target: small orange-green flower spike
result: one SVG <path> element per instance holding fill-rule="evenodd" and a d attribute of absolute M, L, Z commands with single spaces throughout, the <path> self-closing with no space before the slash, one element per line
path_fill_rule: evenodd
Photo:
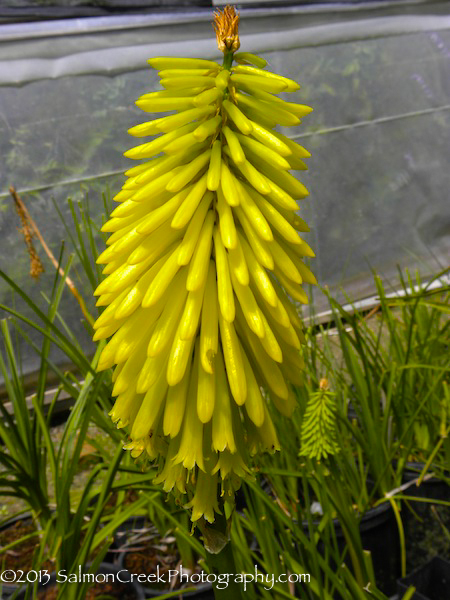
<path fill-rule="evenodd" d="M 219 48 L 225 53 L 223 66 L 211 60 L 167 57 L 151 58 L 148 63 L 159 72 L 162 90 L 142 95 L 136 103 L 145 113 L 172 113 L 130 128 L 131 135 L 147 139 L 124 154 L 141 162 L 126 172 L 128 179 L 115 199 L 118 204 L 101 230 L 111 233 L 107 248 L 98 258 L 106 276 L 97 288 L 98 305 L 106 307 L 95 325 L 95 340 L 110 338 L 101 354 L 98 369 L 113 368 L 113 394 L 117 398 L 110 415 L 118 427 L 129 427 L 130 440 L 126 447 L 136 456 L 144 454 L 159 466 L 156 481 L 175 493 L 192 511 L 192 519 L 214 520 L 220 494 L 231 502 L 242 477 L 251 477 L 250 460 L 255 453 L 280 449 L 268 406 L 268 401 L 288 417 L 296 406 L 292 386 L 301 384 L 302 359 L 299 348 L 304 338 L 294 302 L 308 302 L 301 283 L 315 283 L 314 276 L 301 260 L 314 254 L 300 234 L 309 229 L 297 213 L 297 201 L 309 193 L 289 171 L 303 169 L 309 152 L 275 130 L 276 125 L 297 125 L 312 109 L 280 98 L 276 94 L 300 89 L 296 82 L 266 70 L 266 60 L 248 53 L 238 53 L 237 14 L 229 7 L 215 15 Z"/>

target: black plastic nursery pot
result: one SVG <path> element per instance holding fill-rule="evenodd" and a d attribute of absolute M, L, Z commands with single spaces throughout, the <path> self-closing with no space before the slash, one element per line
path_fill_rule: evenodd
<path fill-rule="evenodd" d="M 397 525 L 394 513 L 390 504 L 384 503 L 370 509 L 362 516 L 359 527 L 360 534 L 363 548 L 371 553 L 377 587 L 387 595 L 394 594 L 396 587 L 396 582 L 401 573 L 401 567 L 400 548 Z M 334 526 L 339 549 L 342 553 L 346 543 L 343 531 L 338 519 L 333 519 Z M 351 559 L 347 553 L 345 561 L 351 568 Z M 303 524 L 305 531 L 309 530 L 306 520 Z M 318 548 L 319 552 L 322 552 L 323 547 L 319 541 Z"/>
<path fill-rule="evenodd" d="M 170 587 L 168 575 L 159 569 L 159 561 L 152 568 L 137 566 L 135 561 L 131 560 L 135 553 L 149 554 L 145 548 L 146 536 L 146 530 L 152 525 L 144 515 L 128 519 L 118 528 L 115 534 L 112 549 L 116 555 L 115 564 L 119 569 L 126 569 L 135 574 L 141 575 L 140 584 L 147 598 L 158 597 L 172 592 L 195 587 L 195 591 L 183 592 L 182 598 L 209 600 L 214 600 L 214 593 L 211 583 L 201 583 L 201 577 L 196 581 L 197 576 L 193 574 L 191 579 L 176 589 Z M 181 572 L 179 557 L 173 565 L 172 570 Z M 141 539 L 132 539 L 136 535 L 142 534 Z M 189 574 L 184 568 L 184 577 Z M 157 582 L 159 573 L 160 579 L 159 585 Z"/>
<path fill-rule="evenodd" d="M 434 500 L 448 500 L 450 496 L 450 486 L 444 481 L 436 477 L 423 480 L 420 485 L 412 484 L 404 491 L 405 495 L 417 497 L 418 499 L 423 498 Z M 410 483 L 418 479 L 425 465 L 419 462 L 410 462 L 406 463 L 402 478 L 403 483 Z M 427 503 L 418 501 L 414 503 L 414 510 L 417 512 L 427 512 Z"/>
<path fill-rule="evenodd" d="M 94 576 L 97 586 L 97 590 L 92 597 L 97 597 L 120 598 L 120 600 L 145 600 L 145 594 L 140 585 L 132 581 L 130 573 L 116 565 L 108 563 L 102 563 Z M 64 574 L 58 574 L 53 571 L 48 582 L 44 584 L 42 583 L 38 585 L 38 596 L 39 600 L 44 600 L 48 597 L 52 600 L 56 597 L 54 591 L 58 584 L 63 582 L 64 578 Z M 16 596 L 17 600 L 24 599 L 27 589 L 25 586 Z M 80 576 L 76 573 L 77 577 Z"/>
<path fill-rule="evenodd" d="M 375 576 L 378 587 L 387 594 L 392 593 L 395 589 L 395 581 L 401 571 L 400 545 L 397 524 L 394 512 L 390 504 L 384 503 L 370 510 L 362 517 L 360 525 L 360 531 L 363 548 L 370 551 L 373 563 Z"/>
<path fill-rule="evenodd" d="M 422 481 L 420 487 L 415 484 L 425 464 L 418 463 L 406 463 L 403 475 L 403 483 L 413 483 L 402 493 L 412 498 L 417 498 L 417 500 L 411 499 L 404 502 L 402 514 L 405 530 L 405 539 L 407 554 L 407 571 L 411 572 L 427 563 L 437 554 L 446 560 L 450 560 L 450 548 L 444 528 L 450 529 L 450 508 L 438 502 L 450 500 L 450 485 L 444 480 L 434 477 Z"/>
<path fill-rule="evenodd" d="M 413 499 L 408 501 L 415 513 L 421 518 L 426 518 L 429 513 L 431 505 L 430 502 L 424 502 L 420 499 L 441 501 L 442 500 L 448 501 L 450 497 L 450 485 L 445 481 L 436 477 L 431 477 L 428 479 L 424 479 L 419 486 L 413 483 L 403 492 L 406 496 L 412 496 L 418 499 L 416 503 Z M 413 463 L 406 463 L 402 479 L 404 483 L 410 483 L 418 479 L 424 467 L 424 463 L 415 462 Z M 450 528 L 450 515 L 447 519 L 443 518 L 445 526 Z M 414 519 L 408 518 L 408 526 Z"/>
<path fill-rule="evenodd" d="M 417 589 L 410 600 L 448 600 L 450 596 L 450 563 L 437 555 L 428 563 L 405 577 L 398 580 L 397 585 L 397 589 L 400 599 L 411 584 Z"/>

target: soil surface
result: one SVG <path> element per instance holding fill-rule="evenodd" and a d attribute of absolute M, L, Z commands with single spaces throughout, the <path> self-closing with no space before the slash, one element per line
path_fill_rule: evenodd
<path fill-rule="evenodd" d="M 87 600 L 92 600 L 100 597 L 104 600 L 108 598 L 117 598 L 123 600 L 135 600 L 137 596 L 133 588 L 129 585 L 125 583 L 112 582 L 95 584 L 89 589 L 85 598 Z M 56 600 L 58 595 L 58 586 L 53 586 L 40 590 L 38 593 L 38 600 Z"/>
<path fill-rule="evenodd" d="M 179 570 L 180 565 L 183 564 L 183 572 L 190 575 L 193 573 L 182 560 L 177 549 L 175 537 L 169 534 L 162 539 L 157 529 L 150 522 L 128 532 L 121 539 L 120 545 L 126 553 L 123 560 L 123 566 L 131 573 L 150 575 L 159 572 L 161 576 L 168 581 L 168 571 Z M 182 582 L 174 578 L 170 583 L 140 583 L 143 587 L 156 591 L 169 591 L 175 591 L 190 587 L 195 584 Z M 200 572 L 202 568 L 198 565 L 194 568 L 194 572 Z"/>
<path fill-rule="evenodd" d="M 26 572 L 32 569 L 33 555 L 37 546 L 39 546 L 39 537 L 36 535 L 26 540 L 2 554 L 2 566 L 3 570 L 11 570 L 16 571 L 21 570 Z M 36 528 L 31 518 L 22 519 L 17 521 L 0 532 L 0 547 L 6 546 L 26 536 L 36 532 Z M 41 565 L 40 569 L 47 569 L 50 573 L 54 568 L 54 563 L 50 561 L 46 561 Z"/>

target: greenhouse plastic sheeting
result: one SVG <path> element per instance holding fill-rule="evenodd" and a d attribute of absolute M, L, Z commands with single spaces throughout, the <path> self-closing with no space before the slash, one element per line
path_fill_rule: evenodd
<path fill-rule="evenodd" d="M 315 107 L 299 128 L 284 131 L 311 150 L 310 171 L 297 174 L 312 192 L 301 204 L 300 213 L 312 227 L 307 239 L 317 253 L 312 265 L 320 283 L 336 292 L 341 287 L 355 300 L 375 293 L 371 268 L 395 283 L 397 266 L 419 268 L 423 276 L 431 275 L 447 262 L 450 173 L 450 20 L 448 3 L 383 6 L 356 5 L 248 10 L 241 12 L 241 50 L 261 53 L 268 61 L 271 69 L 301 82 L 302 88 L 289 98 Z M 0 267 L 44 308 L 46 302 L 41 293 L 50 291 L 55 271 L 36 242 L 47 271 L 37 283 L 29 277 L 29 258 L 18 230 L 20 224 L 7 188 L 15 185 L 51 249 L 57 257 L 64 238 L 69 252 L 70 240 L 55 209 L 54 201 L 70 224 L 67 198 L 82 199 L 87 195 L 93 219 L 100 223 L 104 207 L 101 194 L 117 193 L 130 162 L 122 153 L 136 142 L 126 134 L 129 127 L 147 118 L 133 103 L 139 95 L 157 88 L 157 74 L 148 67 L 145 59 L 159 55 L 195 56 L 219 59 L 210 22 L 211 13 L 120 16 L 4 25 L 0 27 Z M 62 314 L 88 351 L 94 348 L 81 322 L 79 307 L 67 291 L 63 299 Z M 70 273 L 92 307 L 89 285 L 77 271 L 77 259 Z M 0 302 L 24 308 L 3 282 L 0 289 Z M 327 303 L 321 292 L 315 291 L 314 311 L 324 311 Z M 23 356 L 26 371 L 32 371 L 36 363 L 29 350 Z"/>

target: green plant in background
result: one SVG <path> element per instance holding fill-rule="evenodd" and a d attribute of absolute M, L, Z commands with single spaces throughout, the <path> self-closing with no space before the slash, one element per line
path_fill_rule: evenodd
<path fill-rule="evenodd" d="M 44 410 L 45 385 L 38 385 L 38 391 L 33 397 L 32 411 L 28 406 L 18 360 L 15 353 L 7 320 L 1 322 L 2 338 L 7 361 L 0 354 L 0 366 L 13 412 L 11 416 L 1 403 L 4 421 L 0 421 L 0 431 L 4 444 L 0 451 L 0 461 L 3 466 L 0 479 L 0 495 L 21 498 L 30 509 L 36 525 L 36 547 L 33 567 L 38 570 L 45 559 L 52 561 L 56 571 L 64 570 L 68 573 L 76 573 L 80 564 L 85 572 L 95 573 L 104 557 L 118 526 L 128 518 L 152 506 L 152 521 L 160 523 L 160 529 L 168 528 L 168 521 L 177 531 L 178 544 L 187 565 L 192 556 L 190 549 L 194 544 L 197 551 L 200 544 L 189 537 L 189 530 L 162 505 L 161 491 L 149 484 L 155 473 L 142 474 L 123 451 L 119 436 L 106 416 L 111 388 L 107 373 L 96 374 L 95 368 L 101 348 L 89 363 L 82 382 L 68 373 L 62 373 L 49 357 L 51 335 L 36 324 L 17 314 L 11 321 L 15 331 L 31 344 L 30 338 L 18 323 L 17 318 L 38 329 L 44 334 L 43 348 L 36 348 L 41 360 L 40 380 L 45 382 L 47 369 L 53 370 L 61 380 L 45 415 Z M 111 437 L 116 449 L 112 454 L 104 449 L 104 444 L 97 443 L 96 448 L 99 455 L 78 498 L 74 495 L 78 490 L 75 483 L 81 453 L 87 438 L 88 426 L 94 423 L 103 425 L 105 434 Z M 54 407 L 62 390 L 70 394 L 75 401 L 58 446 L 51 436 L 51 420 Z M 86 595 L 88 582 L 81 584 L 61 584 L 58 591 L 58 598 L 82 599 Z M 61 277 L 50 301 L 49 315 L 56 316 L 64 282 Z M 139 493 L 138 499 L 130 504 L 122 505 L 126 493 L 135 488 Z M 23 542 L 23 538 L 1 548 L 3 553 L 13 550 Z M 53 320 L 49 318 L 45 322 L 49 330 Z M 67 350 L 71 342 L 67 337 Z M 89 437 L 89 444 L 96 443 Z M 32 594 L 31 585 L 27 593 Z M 1 307 L 14 313 L 12 309 Z"/>
<path fill-rule="evenodd" d="M 376 373 L 368 368 L 359 375 L 358 345 L 349 341 L 356 339 L 374 339 L 373 325 L 356 311 L 356 321 L 352 323 L 350 313 L 337 304 L 336 309 L 345 317 L 337 336 L 330 336 L 326 328 L 310 329 L 306 356 L 305 386 L 297 389 L 301 408 L 289 421 L 281 423 L 279 414 L 274 410 L 272 417 L 276 427 L 283 427 L 283 452 L 262 461 L 261 473 L 271 485 L 263 491 L 253 484 L 245 492 L 246 504 L 245 515 L 235 517 L 232 532 L 232 542 L 237 572 L 253 572 L 256 563 L 264 573 L 282 574 L 288 568 L 289 572 L 310 573 L 311 583 L 295 583 L 295 594 L 305 598 L 326 598 L 337 591 L 343 598 L 384 597 L 376 590 L 372 567 L 359 537 L 360 517 L 370 508 L 384 499 L 373 473 L 382 473 L 384 468 L 376 462 L 369 452 L 395 458 L 403 449 L 395 445 L 395 433 L 388 427 L 392 419 L 392 401 L 384 405 L 384 412 L 378 409 L 379 387 L 373 386 L 373 397 L 366 392 L 366 410 L 362 411 L 355 393 L 355 381 L 362 382 L 366 373 Z M 310 401 L 317 401 L 322 377 L 327 377 L 333 400 L 333 413 L 336 417 L 334 428 L 339 452 L 318 463 L 297 455 L 302 449 L 302 415 Z M 198 556 L 203 555 L 189 542 L 195 542 L 180 523 L 180 511 L 166 510 L 166 516 L 162 518 L 160 493 L 156 495 L 149 481 L 151 474 L 137 475 L 135 468 L 128 466 L 120 471 L 111 488 L 123 497 L 128 486 L 134 484 L 144 490 L 144 497 L 126 511 L 126 516 L 145 509 L 162 533 L 171 524 L 181 531 L 181 552 L 187 565 L 194 548 Z M 55 344 L 59 344 L 76 363 L 82 379 L 89 375 L 94 378 L 94 362 L 86 359 L 76 346 L 76 336 L 61 332 L 46 315 L 36 312 L 44 327 L 32 322 Z M 106 374 L 98 395 L 101 408 L 90 415 L 105 427 L 105 433 L 117 440 L 121 434 L 111 428 L 105 414 L 110 408 L 111 382 Z M 248 588 L 249 597 L 292 597 L 294 585 L 274 584 L 275 592 L 264 590 L 260 584 Z M 47 355 L 46 361 L 50 370 L 61 374 L 62 388 L 76 399 L 80 393 L 79 379 L 60 371 Z M 105 512 L 107 493 L 98 508 L 104 527 L 105 541 L 125 515 L 121 513 L 114 516 Z M 392 469 L 390 459 L 385 464 L 384 485 L 388 492 L 400 484 L 399 474 Z M 346 531 L 346 545 L 343 549 L 336 537 L 336 518 Z M 371 442 L 380 444 L 373 449 L 365 440 L 365 431 L 372 427 L 380 427 Z M 18 322 L 30 323 L 16 311 L 10 309 L 15 315 L 15 331 L 27 335 Z M 73 536 L 70 523 L 66 521 L 59 526 L 63 536 Z M 83 252 L 78 248 L 81 265 L 88 257 L 89 243 Z M 76 244 L 87 233 L 81 230 L 76 221 Z M 342 353 L 340 336 L 346 336 L 349 351 Z M 320 504 L 322 514 L 310 512 L 314 502 Z M 352 418 L 346 418 L 350 399 L 355 412 Z M 70 592 L 83 599 L 85 590 L 74 588 Z M 376 364 L 379 356 L 362 351 Z M 424 299 L 429 305 L 437 302 L 438 297 Z M 362 590 L 370 582 L 371 596 Z M 345 566 L 345 557 L 350 557 L 351 570 Z M 10 282 L 18 297 L 22 292 Z M 98 499 L 97 490 L 92 489 L 92 497 Z M 44 554 L 37 553 L 36 566 Z M 251 541 L 251 531 L 256 535 L 256 543 Z M 442 452 L 437 452 L 436 459 L 441 460 Z M 21 297 L 31 305 L 32 299 Z M 382 435 L 384 431 L 390 431 L 391 436 Z M 342 566 L 335 571 L 333 564 Z M 70 590 L 66 589 L 59 594 L 67 594 Z"/>
<path fill-rule="evenodd" d="M 379 278 L 375 279 L 380 299 L 382 322 L 389 332 L 389 356 L 388 377 L 392 374 L 394 388 L 395 402 L 393 407 L 399 439 L 404 450 L 404 460 L 422 461 L 437 446 L 445 445 L 446 457 L 450 457 L 450 442 L 448 438 L 450 427 L 450 407 L 446 388 L 450 362 L 448 355 L 449 329 L 450 325 L 448 320 L 450 292 L 448 283 L 434 291 L 432 287 L 433 283 L 448 280 L 449 268 L 433 277 L 425 286 L 417 274 L 415 280 L 407 271 L 405 277 L 401 276 L 401 294 L 387 295 Z"/>
<path fill-rule="evenodd" d="M 0 429 L 3 445 L 0 449 L 0 461 L 3 467 L 0 479 L 0 495 L 22 499 L 30 509 L 37 526 L 37 546 L 35 559 L 38 566 L 45 559 L 54 561 L 55 569 L 74 573 L 79 565 L 84 565 L 88 560 L 92 561 L 91 569 L 95 572 L 110 545 L 112 533 L 121 522 L 134 512 L 135 506 L 122 511 L 120 506 L 110 516 L 105 516 L 103 510 L 116 486 L 132 486 L 137 477 L 140 488 L 148 479 L 129 467 L 134 474 L 134 478 L 127 473 L 121 474 L 121 461 L 125 462 L 120 443 L 112 457 L 107 452 L 94 466 L 78 501 L 73 498 L 73 486 L 88 427 L 94 420 L 105 423 L 104 409 L 100 402 L 109 400 L 105 374 L 95 374 L 95 367 L 99 352 L 95 356 L 81 383 L 52 364 L 50 357 L 51 335 L 64 285 L 64 279 L 58 279 L 55 284 L 44 329 L 26 319 L 27 324 L 39 328 L 44 335 L 43 346 L 36 349 L 40 356 L 41 364 L 36 394 L 32 397 L 32 410 L 28 407 L 18 359 L 16 355 L 7 320 L 1 320 L 1 331 L 6 360 L 0 355 L 0 367 L 13 411 L 12 416 L 1 403 L 2 418 Z M 50 434 L 50 424 L 54 407 L 62 390 L 68 392 L 76 401 L 65 426 L 58 449 Z M 60 383 L 45 415 L 44 404 L 47 372 L 49 368 L 60 376 Z M 63 585 L 59 597 L 83 597 L 74 585 L 70 591 Z M 16 332 L 32 343 L 15 318 L 12 323 Z M 11 551 L 21 540 L 1 548 L 3 552 Z M 93 508 L 92 501 L 94 497 L 98 500 Z M 68 349 L 71 342 L 66 339 Z"/>
<path fill-rule="evenodd" d="M 387 596 L 377 588 L 369 553 L 360 548 L 358 560 L 367 578 L 363 585 L 358 574 L 354 575 L 345 562 L 346 550 L 342 551 L 336 538 L 335 523 L 331 517 L 333 510 L 327 497 L 323 494 L 323 515 L 312 515 L 307 511 L 300 510 L 294 518 L 279 501 L 270 495 L 257 484 L 251 483 L 244 486 L 246 507 L 233 521 L 232 532 L 232 541 L 235 551 L 236 564 L 240 572 L 248 574 L 246 594 L 251 600 L 266 599 L 300 598 L 306 600 L 341 598 L 343 600 L 366 600 L 370 599 L 387 600 Z M 307 476 L 303 467 L 299 472 L 284 473 L 284 478 L 300 480 L 302 489 L 308 490 Z M 350 532 L 356 542 L 359 535 L 357 518 L 350 525 Z M 320 477 L 320 485 L 328 487 L 329 473 L 326 478 Z M 411 589 L 403 598 L 411 598 Z M 281 581 L 276 581 L 281 576 Z"/>
<path fill-rule="evenodd" d="M 320 381 L 320 391 L 310 394 L 303 415 L 303 419 L 301 429 L 301 447 L 299 455 L 318 460 L 326 459 L 328 455 L 333 455 L 339 453 L 339 446 L 336 439 L 336 406 L 334 397 L 335 395 L 328 390 L 328 383 L 326 379 Z"/>
<path fill-rule="evenodd" d="M 86 571 L 95 572 L 104 555 L 118 526 L 126 519 L 137 514 L 149 514 L 163 538 L 171 528 L 184 565 L 192 565 L 204 552 L 200 543 L 189 535 L 189 528 L 180 515 L 180 508 L 164 506 L 161 491 L 149 483 L 155 473 L 142 474 L 129 455 L 123 452 L 120 432 L 115 429 L 107 415 L 111 408 L 110 402 L 112 385 L 109 371 L 96 374 L 95 368 L 102 345 L 92 359 L 87 357 L 81 348 L 78 337 L 62 319 L 58 309 L 66 285 L 79 303 L 88 328 L 93 319 L 87 311 L 87 306 L 69 274 L 74 258 L 78 258 L 82 287 L 91 284 L 89 294 L 96 286 L 95 261 L 98 254 L 96 246 L 99 229 L 90 216 L 87 203 L 78 203 L 77 207 L 68 199 L 73 222 L 71 226 L 58 211 L 75 252 L 64 267 L 54 257 L 21 200 L 15 192 L 29 235 L 39 239 L 56 270 L 55 283 L 51 297 L 45 297 L 49 309 L 45 314 L 20 287 L 4 273 L 0 274 L 15 295 L 14 306 L 20 301 L 28 307 L 35 318 L 30 318 L 16 308 L 0 306 L 12 316 L 1 323 L 6 360 L 1 357 L 2 373 L 13 412 L 12 416 L 0 405 L 6 420 L 0 432 L 6 441 L 0 459 L 7 469 L 2 472 L 2 493 L 9 497 L 15 495 L 24 500 L 35 518 L 37 546 L 33 566 L 38 570 L 44 560 L 51 559 L 55 567 L 76 573 L 79 565 Z M 20 361 L 14 350 L 21 339 L 35 351 L 40 361 L 39 376 L 32 409 L 28 408 Z M 59 442 L 55 442 L 50 430 L 53 411 L 62 391 L 70 397 L 74 405 Z M 77 478 L 80 454 L 86 441 L 96 449 L 96 458 L 86 483 L 81 490 Z M 88 582 L 82 585 L 60 585 L 57 598 L 85 598 Z M 50 358 L 57 346 L 71 364 L 71 371 L 65 372 Z M 56 378 L 57 389 L 46 412 L 45 399 L 49 373 Z M 88 436 L 89 425 L 95 425 L 110 441 L 106 443 Z M 2 552 L 14 551 L 24 540 L 20 539 L 3 548 Z M 42 336 L 42 346 L 33 342 L 33 331 Z M 129 503 L 129 494 L 135 488 L 139 499 Z M 11 324 L 14 331 L 17 344 L 12 341 L 10 333 Z M 33 247 L 32 258 L 38 255 Z"/>
<path fill-rule="evenodd" d="M 370 326 L 361 311 L 350 312 L 329 296 L 337 331 L 342 359 L 341 368 L 333 370 L 333 377 L 337 388 L 342 382 L 348 390 L 347 400 L 356 414 L 361 432 L 359 443 L 368 450 L 372 475 L 385 493 L 393 483 L 387 463 L 397 458 L 397 480 L 407 460 L 421 460 L 437 446 L 444 446 L 447 458 L 449 454 L 448 429 L 448 400 L 446 392 L 446 378 L 450 364 L 447 351 L 449 324 L 445 314 L 448 309 L 448 285 L 431 292 L 427 288 L 436 280 L 444 281 L 449 269 L 436 275 L 426 286 L 421 285 L 419 277 L 414 282 L 407 272 L 407 279 L 400 277 L 401 292 L 388 297 L 379 277 L 375 277 L 380 303 L 378 311 Z M 330 348 L 321 353 L 321 359 L 330 363 Z M 370 448 L 378 447 L 380 440 L 384 440 L 380 453 L 370 452 Z M 345 384 L 345 378 L 351 382 L 351 387 Z"/>
<path fill-rule="evenodd" d="M 283 441 L 285 452 L 263 461 L 261 472 L 270 483 L 271 494 L 285 513 L 307 526 L 310 538 L 320 540 L 326 556 L 338 564 L 348 555 L 358 585 L 364 587 L 370 581 L 373 590 L 376 580 L 363 548 L 359 529 L 361 519 L 369 510 L 389 503 L 397 526 L 401 569 L 404 574 L 407 551 L 404 529 L 405 504 L 400 513 L 401 499 L 412 500 L 402 483 L 402 471 L 406 458 L 412 454 L 415 420 L 422 410 L 425 418 L 430 419 L 433 414 L 429 404 L 430 394 L 435 394 L 434 424 L 434 444 L 423 455 L 423 475 L 429 470 L 445 479 L 448 428 L 445 420 L 448 389 L 444 381 L 449 357 L 442 351 L 448 342 L 448 320 L 441 317 L 448 309 L 446 287 L 435 290 L 432 295 L 424 289 L 406 294 L 403 298 L 387 299 L 378 277 L 381 306 L 376 316 L 345 308 L 329 295 L 333 321 L 326 327 L 312 325 L 307 333 L 308 343 L 305 350 L 305 385 L 297 390 L 301 409 L 284 427 Z M 312 421 L 306 424 L 323 391 L 325 376 L 333 395 L 334 418 L 329 421 L 335 435 L 337 452 L 315 461 L 320 445 L 311 444 Z M 391 347 L 407 339 L 415 331 L 423 332 L 416 351 L 421 353 L 421 359 L 412 351 L 403 353 L 400 368 L 396 366 Z M 402 372 L 410 373 L 411 402 L 401 396 Z M 345 549 L 340 548 L 341 559 L 337 559 L 335 522 L 345 538 Z M 416 302 L 418 293 L 422 302 L 429 304 L 427 316 L 411 309 L 411 302 Z M 402 421 L 397 425 L 397 409 L 403 406 Z M 393 333 L 385 324 L 388 319 L 395 328 Z M 296 459 L 299 448 L 301 457 L 310 456 L 307 460 Z M 410 332 L 398 340 L 399 332 Z M 428 384 L 424 386 L 423 377 L 428 375 Z M 397 311 L 405 303 L 408 310 Z M 437 499 L 435 504 L 450 505 Z M 275 427 L 280 426 L 274 414 Z M 304 427 L 306 431 L 306 438 L 301 435 Z"/>
<path fill-rule="evenodd" d="M 0 495 L 21 499 L 31 511 L 36 527 L 35 569 L 39 569 L 44 560 L 50 560 L 56 569 L 75 573 L 80 565 L 94 573 L 106 553 L 118 525 L 150 501 L 143 496 L 130 506 L 122 507 L 125 491 L 137 486 L 141 492 L 156 489 L 148 484 L 150 474 L 142 475 L 123 452 L 120 436 L 111 426 L 107 413 L 110 409 L 111 378 L 109 373 L 97 374 L 95 369 L 101 347 L 91 360 L 84 353 L 75 334 L 62 319 L 58 309 L 67 284 L 76 298 L 82 300 L 72 282 L 68 285 L 72 255 L 63 269 L 60 261 L 54 261 L 56 272 L 53 289 L 47 300 L 48 309 L 45 314 L 17 284 L 1 271 L 0 276 L 10 287 L 16 299 L 15 304 L 20 300 L 35 314 L 32 320 L 14 307 L 1 306 L 11 317 L 1 321 L 3 350 L 0 356 L 0 368 L 12 414 L 1 404 L 0 434 L 3 442 L 0 452 L 0 461 L 3 468 L 0 474 Z M 40 360 L 36 392 L 32 396 L 32 407 L 28 405 L 19 356 L 14 348 L 21 339 L 34 349 Z M 86 276 L 97 255 L 93 241 L 95 230 L 89 219 L 79 220 L 73 210 L 76 239 L 75 248 Z M 51 422 L 55 405 L 63 391 L 74 403 L 58 444 L 51 435 Z M 81 454 L 86 441 L 95 445 L 96 459 L 81 493 L 76 482 Z M 59 589 L 59 598 L 85 598 L 87 585 L 65 585 Z M 95 424 L 109 438 L 114 449 L 112 453 L 104 445 L 88 437 L 88 427 Z M 57 346 L 72 365 L 73 371 L 65 372 L 52 360 L 52 350 Z M 57 379 L 57 389 L 50 402 L 45 404 L 49 372 Z M 2 553 L 12 551 L 24 541 L 20 539 L 2 548 Z M 36 344 L 31 334 L 34 330 L 42 337 L 41 345 Z M 81 301 L 80 306 L 89 321 L 85 303 Z M 105 510 L 113 501 L 113 509 Z"/>

